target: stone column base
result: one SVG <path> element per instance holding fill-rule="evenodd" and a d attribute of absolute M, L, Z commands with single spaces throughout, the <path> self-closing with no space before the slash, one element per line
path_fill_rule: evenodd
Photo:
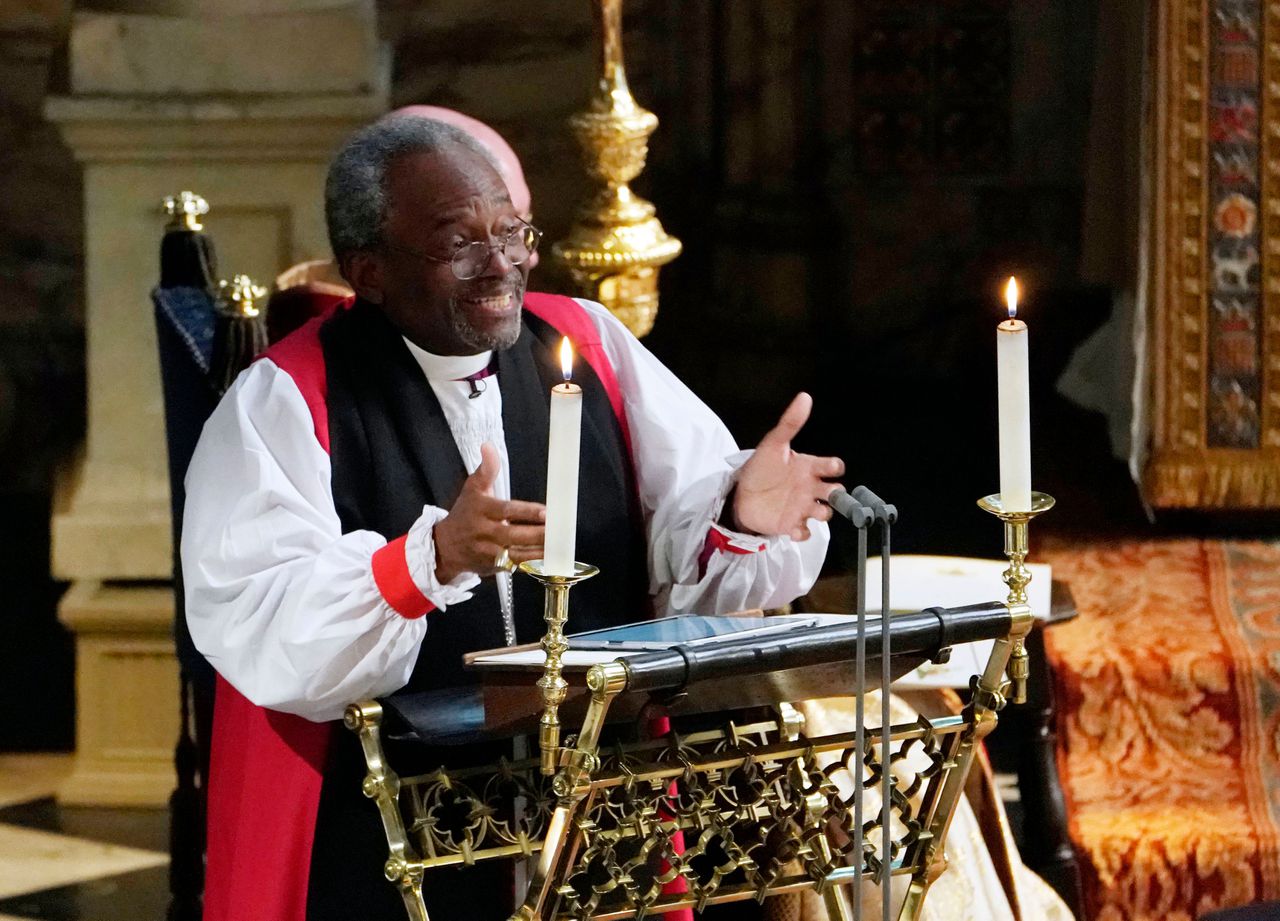
<path fill-rule="evenodd" d="M 75 634 L 77 663 L 77 746 L 71 774 L 56 794 L 63 804 L 106 806 L 164 806 L 175 785 L 173 754 L 180 726 L 179 671 L 172 638 L 173 600 L 171 588 L 158 586 L 105 585 L 90 581 L 75 582 L 60 604 L 59 620 Z"/>

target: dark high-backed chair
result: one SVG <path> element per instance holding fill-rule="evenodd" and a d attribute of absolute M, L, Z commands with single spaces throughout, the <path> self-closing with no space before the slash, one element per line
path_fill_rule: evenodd
<path fill-rule="evenodd" d="M 179 550 L 185 496 L 184 479 L 203 426 L 227 386 L 267 342 L 265 319 L 251 303 L 247 311 L 238 296 L 266 294 L 239 277 L 229 297 L 220 299 L 214 248 L 198 220 L 209 208 L 198 196 L 186 192 L 165 201 L 172 219 L 161 242 L 160 282 L 153 295 L 165 414 L 171 496 L 175 616 L 174 635 L 181 676 L 181 732 L 175 751 L 177 787 L 171 797 L 169 921 L 199 921 L 202 915 L 205 839 L 205 793 L 210 754 L 215 672 L 195 647 L 186 624 Z M 223 299 L 231 309 L 219 308 Z"/>
<path fill-rule="evenodd" d="M 174 635 L 182 683 L 182 730 L 174 753 L 178 784 L 171 798 L 171 852 L 169 921 L 201 921 L 204 878 L 205 830 L 205 795 L 212 729 L 215 672 L 193 644 L 186 622 L 179 550 L 185 497 L 184 478 L 205 422 L 238 373 L 271 341 L 277 340 L 343 298 L 332 286 L 308 284 L 304 276 L 296 286 L 274 293 L 264 309 L 265 291 L 241 275 L 230 285 L 219 282 L 214 246 L 198 220 L 209 208 L 199 196 L 184 192 L 165 201 L 171 219 L 161 243 L 160 282 L 153 294 L 164 403 L 171 493 L 175 611 Z"/>
<path fill-rule="evenodd" d="M 215 318 L 216 264 L 211 244 L 202 231 L 193 197 L 170 204 L 171 222 L 161 243 L 160 282 L 153 295 L 166 423 L 174 555 L 175 642 L 181 677 L 181 732 L 175 751 L 177 786 L 170 799 L 170 921 L 199 921 L 202 913 L 204 833 L 204 793 L 209 757 L 214 677 L 213 669 L 194 647 L 184 618 L 183 591 L 178 552 L 185 494 L 182 482 L 203 425 L 219 398 L 207 375 L 212 358 Z"/>

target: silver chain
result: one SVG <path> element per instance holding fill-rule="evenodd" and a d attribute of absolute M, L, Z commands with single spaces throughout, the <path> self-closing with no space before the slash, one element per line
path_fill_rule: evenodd
<path fill-rule="evenodd" d="M 514 577 L 514 572 L 497 573 L 496 577 L 499 581 L 499 590 L 501 594 L 501 599 L 506 601 L 505 607 L 500 599 L 500 610 L 503 620 L 504 637 L 507 647 L 516 645 L 516 633 L 514 617 L 514 593 L 513 589 Z"/>

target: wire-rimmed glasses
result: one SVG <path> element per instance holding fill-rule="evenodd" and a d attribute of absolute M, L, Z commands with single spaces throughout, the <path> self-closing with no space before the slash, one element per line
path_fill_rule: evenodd
<path fill-rule="evenodd" d="M 500 249 L 508 261 L 515 267 L 529 260 L 535 252 L 542 237 L 542 232 L 527 222 L 519 221 L 516 227 L 494 241 L 474 241 L 459 245 L 450 257 L 442 257 L 423 251 L 383 242 L 384 248 L 432 261 L 450 265 L 456 278 L 463 281 L 474 279 L 485 271 L 495 251 Z"/>

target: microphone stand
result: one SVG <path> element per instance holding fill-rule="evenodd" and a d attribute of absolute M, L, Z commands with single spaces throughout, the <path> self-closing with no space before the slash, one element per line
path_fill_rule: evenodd
<path fill-rule="evenodd" d="M 861 877 L 866 854 L 863 811 L 863 793 L 866 745 L 865 732 L 866 632 L 866 582 L 867 532 L 873 524 L 879 524 L 881 540 L 881 607 L 882 675 L 881 777 L 882 783 L 880 876 L 883 921 L 890 921 L 891 913 L 892 818 L 891 729 L 889 689 L 891 682 L 889 563 L 891 526 L 897 517 L 896 507 L 886 503 L 866 487 L 858 486 L 850 493 L 839 487 L 830 492 L 827 500 L 836 512 L 850 521 L 857 531 L 857 555 L 855 567 L 855 609 L 857 620 L 857 635 L 855 653 L 855 685 L 858 691 L 855 701 L 855 782 L 854 821 L 859 837 L 859 858 L 855 863 L 853 921 L 861 921 Z"/>

